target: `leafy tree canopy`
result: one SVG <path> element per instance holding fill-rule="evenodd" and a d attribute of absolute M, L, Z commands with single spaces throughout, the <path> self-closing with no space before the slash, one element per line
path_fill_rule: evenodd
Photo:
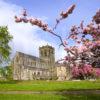
<path fill-rule="evenodd" d="M 8 31 L 8 27 L 6 26 L 0 26 L 0 64 L 3 63 L 3 62 L 8 60 L 9 58 L 10 53 L 11 49 L 11 46 L 10 48 L 9 43 L 12 39 L 12 36 L 10 35 Z"/>

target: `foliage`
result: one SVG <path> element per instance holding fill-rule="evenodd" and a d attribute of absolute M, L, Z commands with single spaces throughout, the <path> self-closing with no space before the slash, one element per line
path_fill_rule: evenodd
<path fill-rule="evenodd" d="M 81 67 L 79 66 L 75 66 L 72 68 L 72 72 L 73 78 L 84 79 L 88 79 L 91 78 L 89 79 L 94 78 L 95 72 L 97 73 L 96 70 L 95 71 L 91 65 L 85 65 Z M 98 76 L 100 75 L 99 73 Z"/>
<path fill-rule="evenodd" d="M 4 74 L 4 70 L 1 66 L 0 70 L 0 74 L 1 80 L 3 78 Z"/>
<path fill-rule="evenodd" d="M 10 48 L 9 43 L 12 39 L 12 36 L 9 34 L 8 29 L 6 26 L 0 26 L 0 63 L 1 63 L 6 60 L 6 62 L 9 58 L 10 53 L 11 49 L 11 46 Z"/>
<path fill-rule="evenodd" d="M 75 61 L 78 60 L 79 60 L 80 65 L 78 66 L 76 67 L 78 67 L 78 71 L 77 75 L 79 75 L 78 77 L 79 77 L 81 73 L 81 76 L 83 76 L 85 78 L 87 75 L 88 77 L 91 76 L 100 77 L 100 25 L 99 21 L 97 23 L 97 19 L 98 20 L 100 20 L 100 9 L 96 14 L 92 22 L 87 25 L 86 28 L 83 24 L 83 20 L 80 25 L 81 26 L 76 27 L 78 26 L 74 26 L 72 27 L 70 36 L 67 38 L 71 39 L 70 38 L 75 41 L 75 43 L 79 44 L 76 47 L 75 45 L 71 47 L 67 48 L 66 46 L 65 50 L 69 49 L 72 50 L 74 55 L 73 56 L 74 59 L 72 59 L 73 66 L 76 65 Z M 88 75 L 85 74 L 86 71 Z M 73 69 L 75 69 L 74 66 Z M 92 68 L 95 67 L 97 68 Z M 74 73 L 73 76 L 74 78 Z M 80 74 L 78 74 L 79 72 Z M 89 65 L 86 65 L 87 64 Z M 80 71 L 81 69 L 81 72 Z"/>
<path fill-rule="evenodd" d="M 12 67 L 11 66 L 8 66 L 0 68 L 0 73 L 2 78 L 8 80 L 12 80 Z"/>
<path fill-rule="evenodd" d="M 12 70 L 12 66 L 6 66 L 6 79 L 11 80 L 12 80 L 12 73 L 13 75 Z"/>
<path fill-rule="evenodd" d="M 54 35 L 55 36 L 60 39 L 61 43 L 62 44 L 59 44 L 64 46 L 63 40 L 62 40 L 61 36 L 55 33 L 54 30 L 55 29 L 56 29 L 57 25 L 61 22 L 60 21 L 68 17 L 68 15 L 70 15 L 73 11 L 75 9 L 75 5 L 74 4 L 72 5 L 68 8 L 66 12 L 64 12 L 62 11 L 60 15 L 60 18 L 58 19 L 56 19 L 56 26 L 55 24 L 54 28 L 50 28 L 48 25 L 49 24 L 44 23 L 42 20 L 35 18 L 30 18 L 26 17 L 28 16 L 25 8 L 24 11 L 23 9 L 22 16 L 21 17 L 15 16 L 15 22 L 18 23 L 22 22 L 26 23 L 30 23 L 32 25 L 38 26 L 40 28 L 44 31 L 49 32 L 49 33 Z"/>

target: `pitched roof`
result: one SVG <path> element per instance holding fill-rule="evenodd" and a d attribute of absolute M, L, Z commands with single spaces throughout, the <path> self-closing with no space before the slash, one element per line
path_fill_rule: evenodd
<path fill-rule="evenodd" d="M 17 51 L 16 56 L 18 53 L 21 57 L 22 56 L 26 58 L 29 58 L 33 60 L 40 60 L 44 61 L 45 60 L 41 59 L 38 57 L 31 55 L 27 54 Z"/>

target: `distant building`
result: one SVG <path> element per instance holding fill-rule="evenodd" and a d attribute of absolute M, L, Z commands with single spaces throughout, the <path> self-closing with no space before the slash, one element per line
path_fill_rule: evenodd
<path fill-rule="evenodd" d="M 54 75 L 55 56 L 55 52 L 54 48 L 48 45 L 40 47 L 39 48 L 39 58 L 34 56 L 22 53 L 21 52 L 17 52 L 13 60 L 13 79 L 16 80 L 27 80 L 42 79 L 51 79 Z"/>
<path fill-rule="evenodd" d="M 66 66 L 61 66 L 61 68 L 56 64 L 55 63 L 55 49 L 51 46 L 47 45 L 45 46 L 39 47 L 39 58 L 31 55 L 25 54 L 20 52 L 16 52 L 16 54 L 12 62 L 13 70 L 13 79 L 16 80 L 30 80 L 45 79 L 55 79 L 59 78 L 58 79 L 62 77 L 63 80 L 67 78 L 64 77 L 68 77 L 67 76 L 65 68 L 66 70 Z M 63 73 L 63 76 L 62 75 Z"/>

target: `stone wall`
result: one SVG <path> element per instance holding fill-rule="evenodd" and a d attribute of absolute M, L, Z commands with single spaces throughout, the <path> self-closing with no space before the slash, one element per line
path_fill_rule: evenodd
<path fill-rule="evenodd" d="M 57 76 L 58 80 L 66 80 L 67 74 L 67 70 L 65 66 L 61 66 L 57 67 Z"/>
<path fill-rule="evenodd" d="M 41 59 L 37 58 L 33 56 L 29 56 L 25 54 L 18 52 L 17 51 L 16 55 L 13 60 L 13 79 L 16 80 L 27 80 L 42 79 L 49 79 L 51 75 L 51 74 L 46 62 Z"/>

